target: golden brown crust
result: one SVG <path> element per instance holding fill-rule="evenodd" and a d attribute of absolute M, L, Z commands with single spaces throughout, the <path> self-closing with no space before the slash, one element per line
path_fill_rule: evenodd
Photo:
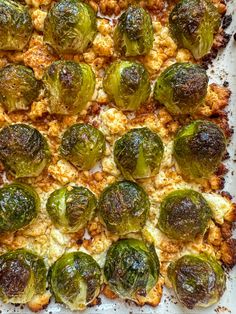
<path fill-rule="evenodd" d="M 221 253 L 221 259 L 226 266 L 230 268 L 233 268 L 236 264 L 236 239 L 228 239 L 227 241 L 223 242 L 220 249 Z"/>

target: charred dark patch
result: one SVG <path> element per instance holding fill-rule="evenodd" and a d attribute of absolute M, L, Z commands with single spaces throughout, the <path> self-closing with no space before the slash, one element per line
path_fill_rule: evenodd
<path fill-rule="evenodd" d="M 232 22 L 232 15 L 231 14 L 229 15 L 225 15 L 222 21 L 222 28 L 225 29 L 229 27 Z"/>

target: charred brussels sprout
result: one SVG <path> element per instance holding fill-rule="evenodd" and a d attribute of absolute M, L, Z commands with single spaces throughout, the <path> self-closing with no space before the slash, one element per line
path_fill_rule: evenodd
<path fill-rule="evenodd" d="M 55 225 L 61 228 L 66 232 L 76 232 L 85 227 L 88 221 L 93 217 L 97 203 L 96 198 L 92 192 L 84 187 L 68 186 L 59 189 L 51 193 L 47 202 L 47 210 L 49 214 L 51 219 Z"/>
<path fill-rule="evenodd" d="M 55 262 L 52 267 L 50 271 L 50 285 L 55 297 L 56 301 L 64 304 L 69 307 L 70 310 L 82 310 L 96 298 L 100 292 L 102 281 L 101 271 L 99 266 L 95 260 L 90 256 L 82 252 L 74 252 L 70 253 L 66 253 Z"/>
<path fill-rule="evenodd" d="M 24 6 L 16 1 L 6 0 L 0 0 L 0 13 L 1 11 L 0 20 L 0 50 L 16 50 L 18 51 L 23 50 L 29 41 L 33 30 L 33 26 L 32 21 L 30 15 L 26 6 Z"/>
<path fill-rule="evenodd" d="M 142 241 L 134 239 L 127 239 L 123 240 L 119 240 L 110 247 L 107 254 L 104 269 L 105 279 L 111 290 L 122 298 L 129 299 L 136 301 L 139 296 L 144 296 L 156 285 L 159 275 L 159 260 L 156 254 L 154 247 L 147 247 Z"/>
<path fill-rule="evenodd" d="M 117 166 L 120 170 L 125 178 L 129 180 L 132 180 L 141 178 L 145 178 L 156 175 L 158 173 L 161 161 L 163 157 L 164 148 L 162 141 L 158 135 L 147 128 L 141 128 L 133 129 L 124 135 L 118 140 L 115 142 L 114 151 L 114 158 Z"/>
<path fill-rule="evenodd" d="M 144 66 L 139 63 L 134 62 L 130 61 L 115 61 L 107 70 L 103 82 L 103 86 L 105 91 L 110 99 L 114 101 L 117 107 L 125 111 L 133 111 L 139 108 L 148 98 L 150 94 L 151 89 L 148 74 Z"/>
<path fill-rule="evenodd" d="M 180 47 L 183 47 L 191 51 L 194 57 L 197 59 L 201 58 L 209 52 L 213 44 L 214 35 L 218 30 L 220 26 L 220 16 L 216 8 L 210 0 L 181 0 L 174 8 L 171 13 L 169 19 L 169 24 L 171 32 Z"/>
<path fill-rule="evenodd" d="M 180 130 L 175 138 L 174 143 L 174 151 L 173 149 L 174 156 L 181 171 L 185 176 L 192 178 L 206 178 L 213 174 L 219 165 L 225 153 L 226 147 L 226 140 L 222 130 L 215 124 L 208 121 L 197 120 L 182 128 Z"/>
<path fill-rule="evenodd" d="M 40 132 L 36 129 L 25 124 L 12 124 L 1 129 L 0 134 L 0 160 L 2 161 L 6 168 L 10 170 L 17 178 L 22 177 L 34 177 L 39 175 L 43 170 L 47 164 L 50 158 L 50 153 L 48 145 L 46 140 Z"/>
<path fill-rule="evenodd" d="M 136 232 L 140 231 L 145 224 L 150 205 L 148 196 L 141 186 L 133 182 L 125 181 L 120 181 L 112 184 L 105 189 L 102 193 L 100 197 L 98 207 L 101 217 L 109 231 L 124 235 L 132 232 Z"/>
<path fill-rule="evenodd" d="M 88 170 L 92 168 L 103 156 L 105 149 L 105 138 L 102 132 L 90 125 L 81 123 L 82 124 L 76 124 L 67 129 L 62 138 L 60 149 L 61 154 L 64 158 L 70 162 L 78 168 L 82 170 Z"/>
<path fill-rule="evenodd" d="M 207 227 L 209 221 L 212 215 L 211 209 L 207 202 L 201 194 L 195 191 L 185 189 L 187 190 L 180 190 L 174 191 L 167 195 L 161 203 L 160 212 L 158 223 L 158 227 L 169 237 L 177 240 L 181 240 L 190 241 L 195 239 L 197 235 L 203 235 Z"/>
<path fill-rule="evenodd" d="M 96 20 L 96 16 L 94 11 L 91 6 L 81 1 L 77 0 L 61 0 L 52 7 L 48 13 L 44 23 L 44 41 L 48 44 L 59 54 L 65 53 L 70 54 L 82 53 L 88 46 L 93 40 L 97 32 Z"/>
<path fill-rule="evenodd" d="M 175 63 L 169 67 L 161 74 L 156 83 L 154 91 L 154 98 L 160 102 L 160 103 L 164 104 L 168 111 L 174 114 L 188 114 L 194 112 L 197 108 L 203 101 L 207 93 L 208 83 L 208 77 L 205 70 L 200 66 L 195 64 L 187 63 Z"/>
<path fill-rule="evenodd" d="M 212 257 L 208 255 L 201 254 L 199 255 L 186 255 L 171 264 L 168 269 L 168 276 L 172 284 L 179 301 L 192 310 L 193 306 L 207 307 L 219 301 L 225 290 L 226 278 L 223 270 L 220 264 Z"/>
<path fill-rule="evenodd" d="M 140 7 L 136 6 L 130 6 L 120 17 L 114 33 L 114 40 L 116 49 L 126 56 L 135 56 L 147 54 L 151 50 L 153 46 L 154 37 L 154 33 L 151 18 L 148 12 L 144 9 Z"/>
<path fill-rule="evenodd" d="M 46 290 L 46 267 L 42 258 L 24 249 L 19 249 L 15 251 L 11 251 L 0 256 L 0 299 L 5 303 L 11 303 L 24 304 L 29 302 L 35 295 L 39 295 L 43 294 Z"/>
<path fill-rule="evenodd" d="M 27 110 L 33 101 L 38 97 L 41 85 L 39 81 L 35 77 L 33 72 L 31 69 L 21 65 L 13 65 L 13 64 L 5 67 L 0 70 L 0 101 L 4 106 L 8 112 L 12 112 L 18 110 Z"/>
<path fill-rule="evenodd" d="M 92 98 L 94 92 L 95 86 L 95 76 L 90 66 L 86 64 L 82 63 L 81 64 L 71 61 L 57 61 L 52 63 L 45 74 L 43 79 L 49 99 L 49 105 L 51 113 L 68 115 L 66 114 L 76 114 L 80 112 L 85 109 L 87 104 Z"/>

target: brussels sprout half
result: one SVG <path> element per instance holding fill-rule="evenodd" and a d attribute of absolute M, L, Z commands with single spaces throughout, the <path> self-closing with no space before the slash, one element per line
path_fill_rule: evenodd
<path fill-rule="evenodd" d="M 130 61 L 117 61 L 112 63 L 106 71 L 103 81 L 103 87 L 109 98 L 114 101 L 116 106 L 121 109 L 125 111 L 133 111 L 139 108 L 148 98 L 150 94 L 151 90 L 150 83 L 147 71 L 142 64 L 136 62 Z"/>
<path fill-rule="evenodd" d="M 176 5 L 172 11 L 169 17 L 169 24 L 171 32 L 180 47 L 183 47 L 191 51 L 193 55 L 196 59 L 200 59 L 209 52 L 213 44 L 214 35 L 218 30 L 220 26 L 220 16 L 216 8 L 210 0 L 180 0 Z"/>
<path fill-rule="evenodd" d="M 57 61 L 53 62 L 47 70 L 44 76 L 43 81 L 45 85 L 49 100 L 49 107 L 51 113 L 67 115 L 70 114 L 76 114 L 80 112 L 85 109 L 87 104 L 92 98 L 94 92 L 95 86 L 95 76 L 90 66 L 86 64 L 82 63 L 77 63 L 73 61 Z"/>
<path fill-rule="evenodd" d="M 60 0 L 50 9 L 45 20 L 44 25 L 44 41 L 48 44 L 60 55 L 65 53 L 70 54 L 82 53 L 88 46 L 93 40 L 97 32 L 96 20 L 96 16 L 94 11 L 91 6 L 81 1 L 77 0 Z"/>
<path fill-rule="evenodd" d="M 5 303 L 11 303 L 24 304 L 29 302 L 35 295 L 39 295 L 43 294 L 46 290 L 46 267 L 42 258 L 24 249 L 19 249 L 17 250 L 8 252 L 0 256 L 0 299 Z"/>
<path fill-rule="evenodd" d="M 203 235 L 207 227 L 209 221 L 212 215 L 212 211 L 207 202 L 201 194 L 193 190 L 184 189 L 186 190 L 177 190 L 170 193 L 162 200 L 160 208 L 160 212 L 158 222 L 158 226 L 162 232 L 163 232 L 169 237 L 177 240 L 181 240 L 190 241 L 195 239 L 197 235 Z"/>
<path fill-rule="evenodd" d="M 70 310 L 82 310 L 96 298 L 100 292 L 102 281 L 102 275 L 101 270 L 99 266 L 95 260 L 89 255 L 85 253 L 81 252 L 73 252 L 69 253 L 66 253 L 55 262 L 51 268 L 50 273 L 50 281 L 51 289 L 54 294 L 55 298 L 57 302 L 63 303 L 68 306 Z"/>
<path fill-rule="evenodd" d="M 160 76 L 157 81 L 155 85 L 154 92 L 154 98 L 165 106 L 170 113 L 177 114 L 188 114 L 194 112 L 203 101 L 207 93 L 208 83 L 208 77 L 206 73 L 205 69 L 198 65 L 189 63 L 175 63 L 166 69 Z"/>
<path fill-rule="evenodd" d="M 1 129 L 0 134 L 0 160 L 2 161 L 6 168 L 10 170 L 17 178 L 22 177 L 35 177 L 39 175 L 43 170 L 48 163 L 50 157 L 50 153 L 48 145 L 46 140 L 40 132 L 36 129 L 28 125 L 24 124 L 12 124 Z"/>
<path fill-rule="evenodd" d="M 106 226 L 109 231 L 117 233 L 120 235 L 124 235 L 132 232 L 136 232 L 140 231 L 145 224 L 150 206 L 150 204 L 148 196 L 141 186 L 133 182 L 125 181 L 121 181 L 112 184 L 105 189 L 102 193 L 99 200 L 98 208 L 100 215 Z"/>
<path fill-rule="evenodd" d="M 191 309 L 196 306 L 207 307 L 219 301 L 225 290 L 226 284 L 226 277 L 220 264 L 216 260 L 216 259 L 208 255 L 202 254 L 198 255 L 186 255 L 171 264 L 168 269 L 168 276 L 172 284 L 178 299 L 182 303 L 188 308 Z"/>
<path fill-rule="evenodd" d="M 219 165 L 225 153 L 226 147 L 226 140 L 223 132 L 216 124 L 212 123 L 213 122 L 197 120 L 192 122 L 186 126 L 182 127 L 176 136 L 174 142 L 174 146 L 173 153 L 179 167 L 182 173 L 186 176 L 192 178 L 206 178 L 213 174 Z"/>
<path fill-rule="evenodd" d="M 120 17 L 114 33 L 114 40 L 116 49 L 126 56 L 135 56 L 147 54 L 152 48 L 154 40 L 154 32 L 151 18 L 148 12 L 144 9 L 138 6 L 130 6 Z"/>
<path fill-rule="evenodd" d="M 133 129 L 124 135 L 118 140 L 115 142 L 114 151 L 114 156 L 115 162 L 117 166 L 122 173 L 125 179 L 132 180 L 142 178 L 146 178 L 152 176 L 154 176 L 158 173 L 161 161 L 163 157 L 164 147 L 161 138 L 157 134 L 153 132 L 148 128 L 144 127 L 145 128 L 139 128 Z"/>
<path fill-rule="evenodd" d="M 105 151 L 105 138 L 102 132 L 90 125 L 81 123 L 73 125 L 67 129 L 63 135 L 60 148 L 60 152 L 63 157 L 74 165 L 79 169 L 84 170 L 89 170 L 102 158 Z"/>
<path fill-rule="evenodd" d="M 104 273 L 105 279 L 111 290 L 121 297 L 121 298 L 130 299 L 134 301 L 140 296 L 144 296 L 156 285 L 159 275 L 159 260 L 154 248 L 155 247 L 147 247 L 142 241 L 135 239 L 123 239 L 125 240 L 120 240 L 111 245 L 107 253 L 104 269 Z"/>

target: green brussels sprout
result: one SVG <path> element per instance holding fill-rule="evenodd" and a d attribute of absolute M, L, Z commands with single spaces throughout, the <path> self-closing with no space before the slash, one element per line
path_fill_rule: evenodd
<path fill-rule="evenodd" d="M 139 108 L 148 98 L 150 94 L 151 90 L 150 83 L 147 70 L 139 63 L 131 61 L 117 61 L 112 63 L 107 70 L 104 77 L 103 84 L 104 91 L 107 93 L 109 98 L 114 101 L 117 107 L 125 111 L 133 111 Z"/>
<path fill-rule="evenodd" d="M 161 139 L 158 135 L 147 128 L 143 127 L 144 128 L 139 128 L 133 129 L 124 135 L 118 140 L 115 142 L 114 151 L 114 159 L 117 166 L 122 173 L 125 179 L 132 180 L 142 178 L 146 178 L 152 176 L 154 176 L 158 173 L 161 161 L 162 161 L 164 151 L 164 147 Z"/>
<path fill-rule="evenodd" d="M 24 124 L 14 124 L 2 128 L 0 132 L 0 159 L 3 163 L 7 169 L 8 169 L 14 174 L 16 178 L 23 177 L 35 177 L 39 175 L 43 170 L 48 163 L 50 157 L 50 153 L 48 145 L 46 140 L 40 132 L 36 129 L 28 125 Z"/>
<path fill-rule="evenodd" d="M 178 299 L 182 303 L 191 310 L 194 306 L 207 307 L 219 301 L 225 290 L 226 282 L 226 277 L 222 268 L 215 258 L 204 254 L 197 255 L 186 255 L 171 264 L 168 268 L 168 276 L 172 284 Z"/>
<path fill-rule="evenodd" d="M 0 69 L 0 101 L 4 106 L 8 112 L 12 112 L 18 110 L 27 110 L 33 101 L 38 97 L 41 85 L 39 81 L 35 79 L 34 73 L 31 69 L 21 65 L 16 65 L 12 64 Z"/>
<path fill-rule="evenodd" d="M 13 232 L 27 225 L 37 216 L 40 205 L 40 201 L 39 197 L 37 193 L 31 186 L 16 182 L 0 188 L 0 234 L 6 232 Z"/>
<path fill-rule="evenodd" d="M 173 36 L 176 40 L 179 46 L 190 50 L 193 55 L 196 59 L 200 59 L 209 52 L 213 44 L 214 35 L 218 30 L 220 26 L 221 21 L 220 16 L 216 8 L 210 0 L 180 0 L 176 5 L 172 11 L 169 17 L 169 22 L 170 30 Z"/>
<path fill-rule="evenodd" d="M 182 173 L 186 176 L 192 178 L 206 178 L 213 174 L 221 162 L 226 150 L 226 140 L 223 131 L 214 123 L 207 121 L 196 120 L 186 126 L 182 127 L 176 136 L 174 142 L 173 154 Z"/>
<path fill-rule="evenodd" d="M 23 50 L 29 41 L 33 30 L 33 26 L 31 17 L 28 11 L 27 7 L 21 4 L 16 1 L 6 0 L 0 0 L 0 13 L 1 11 L 0 20 L 0 50 L 15 50 L 19 51 Z"/>
<path fill-rule="evenodd" d="M 49 45 L 59 54 L 71 54 L 82 53 L 88 46 L 93 40 L 97 32 L 96 17 L 95 13 L 91 6 L 81 1 L 77 0 L 60 0 L 50 9 L 46 17 L 44 24 L 44 41 Z"/>
<path fill-rule="evenodd" d="M 90 66 L 84 63 L 77 63 L 73 61 L 57 61 L 52 63 L 46 72 L 44 76 L 43 81 L 45 85 L 49 100 L 49 107 L 51 113 L 68 115 L 69 114 L 76 114 L 80 112 L 85 109 L 87 104 L 92 98 L 94 92 L 95 86 L 95 76 Z"/>
<path fill-rule="evenodd" d="M 68 128 L 63 135 L 60 148 L 60 152 L 63 158 L 64 158 L 70 162 L 80 170 L 89 170 L 102 158 L 105 151 L 105 138 L 102 132 L 92 126 L 92 125 L 80 123 L 79 124 L 75 124 Z"/>
<path fill-rule="evenodd" d="M 100 215 L 106 226 L 109 231 L 117 233 L 120 235 L 124 235 L 133 232 L 137 232 L 141 230 L 145 224 L 150 206 L 150 204 L 148 196 L 141 186 L 133 182 L 125 181 L 119 181 L 121 182 L 116 182 L 108 186 L 102 193 L 99 200 L 98 208 Z"/>
<path fill-rule="evenodd" d="M 46 207 L 49 215 L 51 219 L 55 226 L 62 228 L 66 232 L 76 232 L 85 227 L 94 215 L 97 203 L 95 195 L 88 189 L 84 187 L 68 186 L 56 190 L 49 196 Z"/>
<path fill-rule="evenodd" d="M 205 69 L 198 65 L 189 63 L 175 63 L 166 69 L 160 76 L 157 81 L 155 85 L 154 92 L 154 98 L 165 106 L 170 113 L 177 114 L 188 114 L 194 112 L 203 101 L 207 93 L 208 83 L 208 77 L 206 73 Z"/>
<path fill-rule="evenodd" d="M 199 193 L 193 190 L 187 189 L 182 190 L 177 190 L 170 193 L 162 200 L 160 208 L 160 212 L 158 221 L 158 225 L 159 229 L 163 232 L 170 238 L 178 240 L 191 241 L 195 239 L 199 235 L 203 235 L 208 225 L 208 223 L 212 216 L 212 211 L 204 197 Z"/>
<path fill-rule="evenodd" d="M 51 289 L 54 295 L 57 302 L 63 303 L 68 306 L 70 310 L 82 310 L 89 304 L 99 295 L 102 282 L 102 275 L 101 270 L 99 266 L 95 260 L 89 255 L 85 253 L 81 252 L 72 252 L 70 253 L 66 253 L 59 258 L 53 265 L 51 268 L 49 276 Z"/>
<path fill-rule="evenodd" d="M 114 33 L 114 40 L 116 49 L 126 56 L 133 56 L 144 55 L 148 53 L 152 49 L 154 40 L 154 32 L 151 18 L 148 12 L 144 9 L 138 6 L 130 6 L 120 17 Z"/>
<path fill-rule="evenodd" d="M 46 290 L 46 276 L 47 274 L 46 267 L 42 258 L 24 249 L 19 249 L 17 250 L 8 252 L 0 256 L 0 299 L 5 303 L 9 303 L 24 304 L 29 302 L 35 295 L 39 295 L 43 294 Z"/>
<path fill-rule="evenodd" d="M 148 248 L 144 243 L 145 242 L 135 239 L 123 239 L 112 244 L 107 253 L 104 269 L 104 273 L 105 279 L 111 290 L 122 298 L 129 299 L 136 301 L 139 296 L 146 296 L 152 288 L 156 285 L 159 275 L 159 260 L 157 255 L 153 246 Z"/>

